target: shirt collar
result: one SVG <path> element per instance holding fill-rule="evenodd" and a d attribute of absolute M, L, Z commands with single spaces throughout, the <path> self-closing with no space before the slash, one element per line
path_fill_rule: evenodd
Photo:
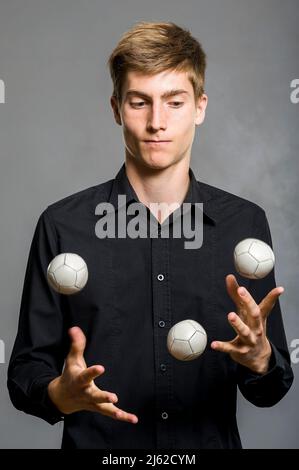
<path fill-rule="evenodd" d="M 203 214 L 207 217 L 214 223 L 216 223 L 217 214 L 215 204 L 213 204 L 213 197 L 209 189 L 209 186 L 196 180 L 196 178 L 191 168 L 189 168 L 189 172 L 190 182 L 187 194 L 183 202 L 186 203 L 188 202 L 192 204 L 197 203 L 203 203 Z M 112 189 L 110 194 L 109 201 L 114 207 L 116 211 L 124 205 L 133 202 L 140 202 L 127 176 L 126 172 L 125 163 L 123 163 L 113 182 Z M 120 203 L 118 199 L 118 195 L 126 195 L 125 202 Z"/>

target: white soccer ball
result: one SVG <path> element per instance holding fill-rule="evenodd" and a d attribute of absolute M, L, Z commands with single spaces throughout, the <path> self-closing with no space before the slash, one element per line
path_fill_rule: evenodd
<path fill-rule="evenodd" d="M 61 253 L 54 258 L 50 263 L 47 269 L 47 278 L 49 284 L 57 293 L 69 295 L 76 293 L 82 290 L 86 284 L 88 279 L 88 271 L 87 266 L 83 258 L 76 254 L 72 253 Z"/>
<path fill-rule="evenodd" d="M 171 355 L 177 359 L 183 361 L 188 361 L 196 359 L 202 354 L 206 347 L 207 341 L 207 335 L 203 327 L 196 321 L 188 319 L 177 323 L 170 329 L 167 338 L 167 348 Z"/>
<path fill-rule="evenodd" d="M 268 275 L 273 268 L 274 268 L 275 260 L 274 254 L 270 246 L 261 240 L 253 238 L 247 238 L 237 244 L 234 250 L 234 262 L 237 272 L 243 277 L 251 279 L 261 279 Z"/>

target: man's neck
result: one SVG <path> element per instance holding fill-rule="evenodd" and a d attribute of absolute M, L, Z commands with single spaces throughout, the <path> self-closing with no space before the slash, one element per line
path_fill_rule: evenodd
<path fill-rule="evenodd" d="M 189 160 L 185 159 L 176 164 L 162 170 L 153 170 L 144 166 L 137 164 L 130 158 L 126 157 L 125 163 L 127 176 L 130 183 L 138 197 L 139 201 L 151 209 L 154 215 L 161 223 L 177 208 L 181 205 L 185 198 L 188 191 L 190 181 L 189 172 Z M 158 211 L 152 210 L 149 205 L 154 203 L 166 203 L 169 207 Z"/>

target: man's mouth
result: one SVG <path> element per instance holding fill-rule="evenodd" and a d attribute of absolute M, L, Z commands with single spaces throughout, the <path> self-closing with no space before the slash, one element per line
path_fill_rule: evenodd
<path fill-rule="evenodd" d="M 153 140 L 148 140 L 144 141 L 146 144 L 151 145 L 160 145 L 169 143 L 172 141 L 160 140 L 161 141 Z"/>

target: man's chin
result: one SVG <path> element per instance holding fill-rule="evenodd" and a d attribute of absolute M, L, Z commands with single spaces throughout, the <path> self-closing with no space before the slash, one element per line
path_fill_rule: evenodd
<path fill-rule="evenodd" d="M 169 156 L 163 156 L 162 154 L 159 156 L 155 156 L 154 158 L 149 156 L 143 156 L 139 155 L 138 158 L 135 154 L 135 156 L 129 156 L 129 157 L 134 164 L 140 167 L 141 170 L 141 168 L 154 171 L 161 171 L 166 169 L 177 163 L 177 159 L 176 161 L 175 158 L 169 158 Z"/>
<path fill-rule="evenodd" d="M 159 160 L 159 158 L 151 159 L 143 159 L 143 165 L 150 169 L 155 170 L 162 170 L 168 168 L 174 164 L 175 162 L 176 161 L 172 160 L 161 157 Z"/>

